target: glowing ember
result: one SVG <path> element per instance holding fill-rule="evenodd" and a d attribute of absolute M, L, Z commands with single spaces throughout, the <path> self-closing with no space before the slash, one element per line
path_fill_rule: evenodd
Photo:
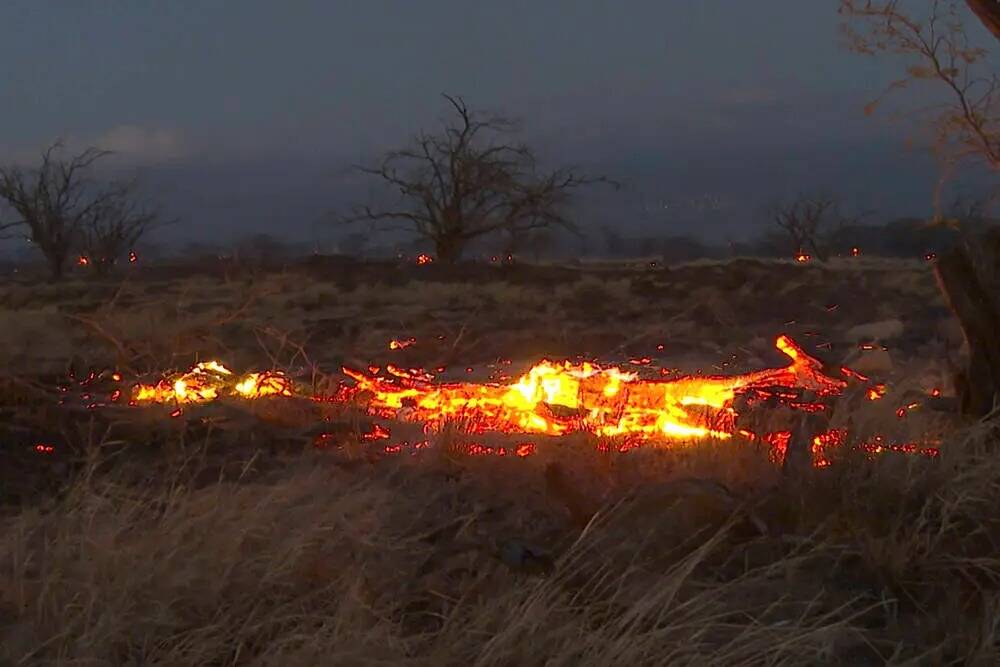
<path fill-rule="evenodd" d="M 600 436 L 627 436 L 644 440 L 655 439 L 685 440 L 732 437 L 736 414 L 732 406 L 736 394 L 757 387 L 786 387 L 813 391 L 822 396 L 840 393 L 847 383 L 822 375 L 820 362 L 810 357 L 784 335 L 775 344 L 791 360 L 787 367 L 734 376 L 686 376 L 673 379 L 640 380 L 636 374 L 613 367 L 602 367 L 595 364 L 541 361 L 511 385 L 488 383 L 437 383 L 405 377 L 385 378 L 348 369 L 343 371 L 357 382 L 356 390 L 368 396 L 369 413 L 383 417 L 423 423 L 435 428 L 458 419 L 468 424 L 472 432 L 496 431 L 545 435 L 560 435 L 574 431 L 588 431 Z"/>
<path fill-rule="evenodd" d="M 128 255 L 128 261 L 131 263 L 136 263 L 138 258 L 136 253 L 134 251 L 130 251 Z"/>
<path fill-rule="evenodd" d="M 235 384 L 233 388 L 235 393 L 246 398 L 258 398 L 268 396 L 293 396 L 293 390 L 292 383 L 286 376 L 279 372 L 266 372 L 262 373 L 253 373 L 249 374 Z"/>
<path fill-rule="evenodd" d="M 796 261 L 800 263 L 806 263 L 811 260 L 811 256 L 808 254 L 800 251 L 795 257 Z"/>
<path fill-rule="evenodd" d="M 851 250 L 851 255 L 855 257 L 859 256 L 860 254 L 860 249 L 857 247 L 852 247 Z"/>
<path fill-rule="evenodd" d="M 426 254 L 419 254 L 416 259 L 416 263 L 419 265 L 424 265 L 432 263 L 434 261 L 432 257 Z"/>
<path fill-rule="evenodd" d="M 867 398 L 871 401 L 875 401 L 879 400 L 885 396 L 887 389 L 884 384 L 877 384 L 868 388 L 867 393 Z"/>
<path fill-rule="evenodd" d="M 218 398 L 222 389 L 232 375 L 231 371 L 216 361 L 211 361 L 198 364 L 188 372 L 172 378 L 163 380 L 154 385 L 137 385 L 133 392 L 133 400 L 138 402 L 177 403 L 210 401 Z"/>
<path fill-rule="evenodd" d="M 415 344 L 416 342 L 415 338 L 408 338 L 410 339 L 399 340 L 395 339 L 391 340 L 388 346 L 390 350 L 398 350 L 407 348 Z"/>
<path fill-rule="evenodd" d="M 77 261 L 78 266 L 88 266 L 90 263 L 90 259 L 85 256 L 80 256 Z"/>
<path fill-rule="evenodd" d="M 182 415 L 181 404 L 209 402 L 226 396 L 249 399 L 298 396 L 318 402 L 360 405 L 371 418 L 418 424 L 426 435 L 444 430 L 450 423 L 460 423 L 464 433 L 474 439 L 487 432 L 541 436 L 558 436 L 573 432 L 587 432 L 603 438 L 614 438 L 617 451 L 626 451 L 643 443 L 689 443 L 712 438 L 725 440 L 737 435 L 768 445 L 781 457 L 793 435 L 787 431 L 756 433 L 738 426 L 737 396 L 745 396 L 744 405 L 776 402 L 791 410 L 813 413 L 827 411 L 826 399 L 842 393 L 848 382 L 824 374 L 821 362 L 807 354 L 787 336 L 777 337 L 775 345 L 789 360 L 785 366 L 737 375 L 684 375 L 667 378 L 670 368 L 641 378 L 639 372 L 587 362 L 579 363 L 542 360 L 514 381 L 438 381 L 433 374 L 419 368 L 404 368 L 391 364 L 358 370 L 343 368 L 344 374 L 355 382 L 330 396 L 312 396 L 297 391 L 290 378 L 279 372 L 252 373 L 239 378 L 218 362 L 210 361 L 150 385 L 136 385 L 130 403 L 172 403 L 174 417 Z M 414 452 L 429 445 L 425 439 L 414 443 L 394 441 L 389 427 L 375 422 L 360 439 L 377 444 L 385 453 Z M 813 436 L 812 451 L 818 466 L 828 461 L 827 452 L 847 441 L 847 431 L 833 430 Z M 496 447 L 473 441 L 459 445 L 471 454 L 528 456 L 535 451 L 535 443 L 523 442 L 513 448 Z M 870 401 L 886 395 L 885 385 L 875 384 L 865 390 Z M 841 376 L 868 383 L 868 377 L 842 367 Z M 875 454 L 889 449 L 882 441 L 861 446 Z M 316 447 L 327 448 L 334 436 L 326 434 L 316 437 Z M 643 368 L 651 361 L 644 357 L 630 362 Z M 913 403 L 899 409 L 901 417 L 918 405 Z"/>

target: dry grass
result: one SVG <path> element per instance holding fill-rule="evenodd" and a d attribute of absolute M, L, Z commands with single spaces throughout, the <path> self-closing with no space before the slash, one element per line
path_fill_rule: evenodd
<path fill-rule="evenodd" d="M 984 426 L 956 442 L 942 462 L 884 459 L 876 464 L 849 459 L 821 472 L 803 488 L 771 487 L 766 475 L 752 483 L 746 469 L 764 465 L 749 455 L 722 458 L 714 445 L 675 456 L 661 453 L 662 475 L 614 469 L 602 479 L 586 474 L 603 465 L 584 454 L 568 462 L 586 493 L 617 488 L 606 480 L 628 479 L 628 488 L 600 499 L 600 510 L 582 530 L 564 518 L 563 498 L 545 495 L 537 464 L 438 458 L 343 467 L 324 457 L 295 457 L 263 478 L 197 483 L 199 468 L 173 462 L 171 474 L 142 479 L 84 469 L 61 497 L 7 519 L 0 544 L 3 661 L 7 664 L 123 665 L 508 664 L 882 664 L 886 661 L 994 665 L 999 658 L 994 614 L 997 596 L 1000 483 L 994 430 Z M 734 506 L 718 502 L 718 492 L 708 483 L 669 486 L 698 468 L 745 481 Z M 525 550 L 554 559 L 553 567 L 534 570 L 525 562 Z M 752 514 L 763 522 L 766 532 L 747 518 Z"/>
<path fill-rule="evenodd" d="M 932 664 L 998 664 L 1000 452 L 996 418 L 951 435 L 939 459 L 885 456 L 873 462 L 849 451 L 805 480 L 784 480 L 763 451 L 733 443 L 708 443 L 683 450 L 603 454 L 581 437 L 552 441 L 527 460 L 464 456 L 453 442 L 462 429 L 444 434 L 422 455 L 373 460 L 353 450 L 313 451 L 280 428 L 236 420 L 215 425 L 74 415 L 35 404 L 30 359 L 50 356 L 54 369 L 74 358 L 92 364 L 126 362 L 140 371 L 222 351 L 259 364 L 326 367 L 345 358 L 384 358 L 386 338 L 414 334 L 419 344 L 400 353 L 422 362 L 550 353 L 588 341 L 606 354 L 631 355 L 660 340 L 686 350 L 691 363 L 735 346 L 724 318 L 746 319 L 747 340 L 794 318 L 803 329 L 822 327 L 832 341 L 853 325 L 904 314 L 910 299 L 927 301 L 929 285 L 920 268 L 864 269 L 863 282 L 886 287 L 867 315 L 835 322 L 825 305 L 847 280 L 830 270 L 788 284 L 784 303 L 774 293 L 727 299 L 726 266 L 674 271 L 668 282 L 642 275 L 565 283 L 413 284 L 345 289 L 337 283 L 308 282 L 295 273 L 254 279 L 253 285 L 200 278 L 106 290 L 82 286 L 70 296 L 15 286 L 3 294 L 4 319 L 21 337 L 8 339 L 11 368 L 3 392 L 7 413 L 26 429 L 41 421 L 72 437 L 79 456 L 60 461 L 58 483 L 5 507 L 0 532 L 0 665 L 279 665 Z M 30 327 L 73 306 L 86 323 L 64 335 L 59 351 L 27 348 Z M 729 267 L 762 285 L 768 268 Z M 895 375 L 926 370 L 899 353 Z M 613 303 L 611 318 L 590 312 L 599 295 Z M 796 311 L 780 322 L 752 308 L 781 310 Z M 338 332 L 320 341 L 314 334 L 323 320 Z M 690 341 L 663 331 L 662 323 L 692 333 Z M 749 350 L 739 363 L 753 364 L 763 350 Z M 813 289 L 818 305 L 801 301 Z M 934 326 L 907 320 L 907 329 Z"/>

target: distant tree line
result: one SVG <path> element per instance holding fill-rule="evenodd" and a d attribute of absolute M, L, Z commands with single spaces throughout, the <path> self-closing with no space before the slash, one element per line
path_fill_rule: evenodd
<path fill-rule="evenodd" d="M 655 257 L 667 264 L 702 258 L 757 256 L 823 261 L 836 256 L 866 255 L 913 258 L 941 253 L 954 245 L 958 226 L 967 231 L 990 226 L 984 206 L 957 201 L 952 207 L 948 224 L 929 225 L 923 220 L 904 218 L 881 224 L 866 222 L 868 216 L 844 213 L 835 197 L 813 194 L 770 205 L 768 215 L 772 224 L 751 240 L 703 239 L 668 229 L 629 237 L 614 226 L 583 230 L 568 212 L 577 190 L 599 184 L 618 185 L 603 177 L 584 175 L 569 167 L 547 168 L 530 148 L 517 140 L 517 125 L 510 120 L 471 109 L 460 97 L 445 96 L 450 115 L 437 132 L 420 132 L 407 146 L 388 152 L 371 164 L 357 169 L 386 188 L 378 204 L 364 205 L 338 220 L 348 225 L 333 251 L 343 255 L 404 258 L 424 253 L 445 264 L 465 258 L 492 261 L 567 259 L 575 256 L 618 258 Z M 47 262 L 52 276 L 59 279 L 72 261 L 104 276 L 126 257 L 149 230 L 163 222 L 155 210 L 139 202 L 134 181 L 101 181 L 93 177 L 93 166 L 110 153 L 94 147 L 68 157 L 58 142 L 44 151 L 37 167 L 0 166 L 0 201 L 8 205 L 0 214 L 0 235 L 24 237 Z M 283 264 L 308 254 L 329 252 L 288 241 L 277 234 L 255 233 L 226 246 L 192 240 L 179 253 L 189 258 L 215 258 L 264 265 Z"/>

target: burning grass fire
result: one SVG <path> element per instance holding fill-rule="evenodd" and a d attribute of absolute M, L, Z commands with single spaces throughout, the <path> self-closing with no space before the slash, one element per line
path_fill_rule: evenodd
<path fill-rule="evenodd" d="M 207 402 L 225 397 L 248 399 L 275 396 L 307 398 L 316 401 L 360 404 L 371 417 L 423 425 L 425 434 L 440 431 L 450 423 L 462 423 L 468 434 L 502 433 L 529 436 L 558 436 L 580 431 L 629 443 L 684 444 L 712 438 L 725 440 L 737 435 L 768 443 L 782 452 L 792 436 L 787 430 L 757 433 L 740 424 L 737 397 L 741 406 L 764 402 L 802 413 L 821 413 L 828 409 L 827 400 L 842 393 L 850 380 L 868 380 L 846 368 L 837 371 L 844 379 L 824 374 L 822 363 L 807 354 L 787 336 L 780 336 L 774 345 L 789 359 L 786 366 L 738 375 L 689 376 L 647 379 L 634 372 L 588 362 L 581 363 L 540 361 L 514 382 L 447 382 L 420 368 L 405 369 L 389 364 L 382 368 L 373 366 L 363 371 L 346 368 L 342 372 L 353 381 L 333 396 L 315 396 L 297 390 L 290 378 L 280 373 L 252 373 L 239 378 L 217 361 L 202 363 L 185 373 L 148 385 L 136 385 L 132 395 L 132 405 L 156 403 L 180 405 Z M 813 448 L 816 455 L 845 440 L 847 434 L 836 429 L 814 435 Z M 371 440 L 390 440 L 391 432 L 388 427 L 377 425 Z M 885 392 L 881 384 L 867 390 L 873 401 Z"/>

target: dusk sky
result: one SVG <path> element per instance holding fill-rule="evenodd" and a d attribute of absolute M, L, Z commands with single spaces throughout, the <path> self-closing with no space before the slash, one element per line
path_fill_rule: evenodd
<path fill-rule="evenodd" d="M 433 127 L 444 112 L 440 92 L 463 95 L 472 106 L 517 116 L 544 157 L 554 162 L 579 164 L 622 181 L 629 187 L 590 210 L 591 222 L 630 229 L 690 230 L 683 211 L 672 216 L 659 202 L 673 202 L 678 212 L 692 199 L 709 196 L 725 205 L 700 231 L 710 235 L 750 233 L 756 208 L 777 196 L 818 189 L 841 195 L 848 204 L 880 209 L 885 215 L 920 214 L 928 210 L 934 166 L 919 152 L 908 151 L 887 116 L 864 117 L 862 107 L 899 73 L 898 64 L 849 54 L 840 42 L 836 0 L 659 0 L 618 2 L 590 0 L 279 2 L 10 0 L 0 5 L 0 44 L 6 69 L 0 96 L 0 156 L 22 160 L 59 136 L 72 145 L 94 144 L 118 151 L 123 161 L 141 168 L 152 193 L 187 226 L 207 237 L 263 231 L 311 236 L 324 212 L 346 207 L 359 190 L 344 168 L 403 142 L 420 127 Z"/>

